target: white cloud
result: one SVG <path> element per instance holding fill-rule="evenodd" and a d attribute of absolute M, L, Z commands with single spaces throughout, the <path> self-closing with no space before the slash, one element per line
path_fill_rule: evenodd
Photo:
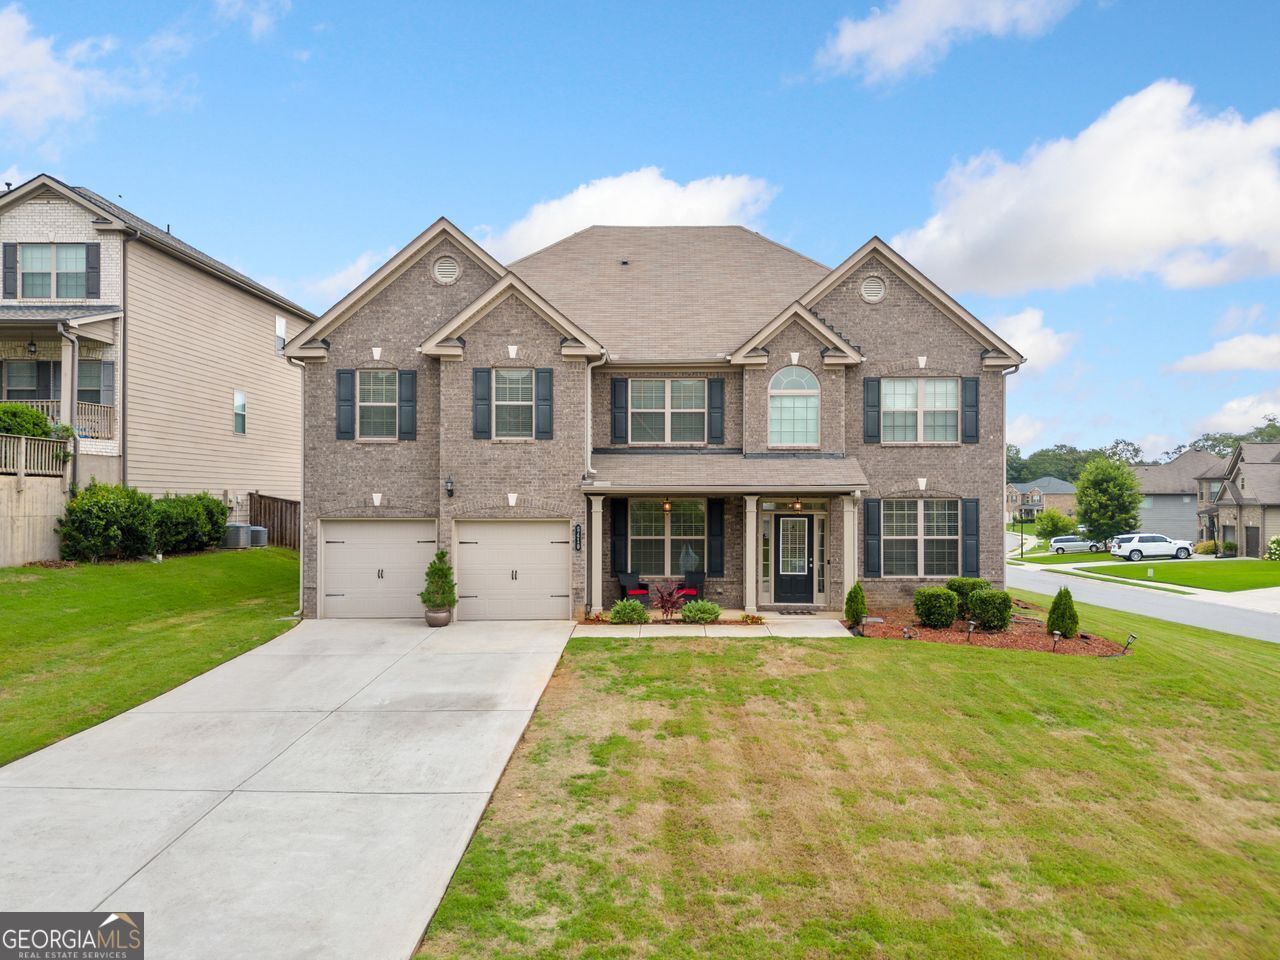
<path fill-rule="evenodd" d="M 1198 429 L 1208 432 L 1228 431 L 1233 432 L 1242 432 L 1262 424 L 1266 415 L 1280 416 L 1280 388 L 1262 393 L 1243 396 L 1230 400 L 1215 412 L 1199 421 Z"/>
<path fill-rule="evenodd" d="M 381 250 L 368 250 L 361 253 L 352 261 L 327 275 L 305 279 L 297 282 L 273 281 L 271 285 L 283 290 L 291 290 L 299 303 L 320 312 L 337 302 L 369 276 L 396 252 L 395 246 Z"/>
<path fill-rule="evenodd" d="M 1182 358 L 1173 364 L 1172 369 L 1179 372 L 1215 372 L 1235 370 L 1280 370 L 1280 333 L 1266 335 L 1248 333 L 1217 342 L 1206 352 Z"/>
<path fill-rule="evenodd" d="M 534 205 L 521 219 L 497 233 L 488 233 L 481 227 L 482 242 L 500 261 L 509 262 L 591 225 L 697 225 L 750 224 L 769 205 L 777 190 L 762 179 L 742 175 L 712 176 L 682 184 L 664 177 L 658 167 L 646 167 L 616 176 L 601 178 L 582 185 L 562 197 Z"/>
<path fill-rule="evenodd" d="M 1261 304 L 1254 304 L 1247 307 L 1236 305 L 1227 308 L 1215 323 L 1212 332 L 1216 337 L 1239 331 L 1254 328 L 1263 322 L 1264 309 Z"/>
<path fill-rule="evenodd" d="M 242 21 L 247 24 L 251 38 L 256 41 L 260 40 L 270 33 L 278 21 L 288 14 L 292 6 L 292 0 L 214 0 L 216 13 L 221 19 L 229 21 Z"/>
<path fill-rule="evenodd" d="M 1026 371 L 1033 374 L 1042 372 L 1064 359 L 1075 343 L 1077 336 L 1074 332 L 1058 332 L 1045 325 L 1043 311 L 1035 308 L 1027 308 L 1016 314 L 994 319 L 990 324 L 995 331 L 1028 359 Z"/>
<path fill-rule="evenodd" d="M 1048 31 L 1076 4 L 1077 0 L 892 0 L 887 10 L 874 9 L 868 16 L 858 20 L 844 18 L 815 58 L 819 68 L 833 73 L 859 73 L 868 83 L 888 82 L 914 71 L 925 71 L 946 56 L 952 44 L 982 36 L 1005 36 L 1036 37 Z"/>
<path fill-rule="evenodd" d="M 1153 433 L 1142 437 L 1135 441 L 1142 451 L 1143 460 L 1154 461 L 1160 459 L 1166 451 L 1170 450 L 1174 444 L 1173 438 L 1168 435 Z"/>
<path fill-rule="evenodd" d="M 1045 287 L 1063 288 L 1104 277 L 1155 274 L 1171 287 L 1201 286 L 1280 271 L 1280 109 L 1248 120 L 1231 110 L 1209 117 L 1192 103 L 1192 87 L 1164 79 L 1121 101 L 1077 136 L 1037 146 L 1013 163 L 990 151 L 953 167 L 938 187 L 938 211 L 921 227 L 896 236 L 892 243 L 947 288 L 1007 295 Z"/>
<path fill-rule="evenodd" d="M 1009 419 L 1006 424 L 1006 442 L 1020 447 L 1029 450 L 1042 433 L 1046 424 L 1043 420 L 1024 414 Z"/>

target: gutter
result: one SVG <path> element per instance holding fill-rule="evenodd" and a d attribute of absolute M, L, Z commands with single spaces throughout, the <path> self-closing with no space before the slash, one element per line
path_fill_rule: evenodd
<path fill-rule="evenodd" d="M 291 357 L 285 357 L 287 362 L 301 370 L 300 381 L 300 450 L 303 468 L 300 473 L 301 480 L 299 506 L 299 528 L 298 535 L 299 553 L 298 608 L 295 612 L 295 616 L 302 617 L 304 606 L 303 594 L 304 590 L 305 540 L 304 536 L 305 528 L 304 516 L 306 428 L 305 405 L 305 386 L 306 364 Z"/>
<path fill-rule="evenodd" d="M 79 342 L 75 334 L 69 333 L 65 322 L 59 321 L 57 327 L 59 335 L 70 343 L 72 354 L 71 369 L 67 374 L 70 379 L 70 402 L 69 421 L 72 431 L 72 451 L 73 455 L 71 475 L 71 485 L 78 490 L 78 464 L 80 445 L 78 426 L 78 407 L 77 402 L 78 386 Z"/>
<path fill-rule="evenodd" d="M 607 349 L 602 347 L 599 359 L 589 362 L 586 367 L 586 430 L 585 435 L 586 475 L 595 475 L 597 471 L 592 466 L 593 437 L 592 432 L 593 411 L 592 406 L 592 374 L 595 369 L 607 362 L 609 358 Z"/>

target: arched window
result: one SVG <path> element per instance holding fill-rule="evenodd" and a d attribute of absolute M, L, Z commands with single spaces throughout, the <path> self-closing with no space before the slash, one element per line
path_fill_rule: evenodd
<path fill-rule="evenodd" d="M 819 442 L 819 383 L 811 370 L 798 366 L 789 366 L 778 371 L 769 382 L 769 446 L 816 447 Z"/>

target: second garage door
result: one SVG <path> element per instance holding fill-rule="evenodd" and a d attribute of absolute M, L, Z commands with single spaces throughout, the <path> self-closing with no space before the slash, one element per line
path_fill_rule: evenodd
<path fill-rule="evenodd" d="M 387 618 L 422 617 L 423 607 L 418 595 L 424 587 L 425 570 L 436 548 L 436 520 L 341 520 L 321 520 L 321 557 L 323 584 L 319 616 L 341 618 Z"/>
<path fill-rule="evenodd" d="M 498 619 L 570 619 L 570 550 L 568 521 L 524 520 L 497 521 L 457 520 L 454 531 L 459 602 L 458 617 L 463 620 Z"/>

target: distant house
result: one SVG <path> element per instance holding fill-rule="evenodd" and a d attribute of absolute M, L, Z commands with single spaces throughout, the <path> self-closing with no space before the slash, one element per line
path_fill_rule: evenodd
<path fill-rule="evenodd" d="M 1241 555 L 1260 558 L 1271 536 L 1280 535 L 1280 443 L 1241 443 L 1235 450 L 1222 470 L 1222 477 L 1215 492 L 1214 500 L 1200 511 L 1207 529 L 1220 533 L 1220 542 L 1235 542 Z"/>
<path fill-rule="evenodd" d="M 1069 517 L 1074 517 L 1076 509 L 1076 491 L 1074 485 L 1067 481 L 1051 476 L 1045 476 L 1033 481 L 1006 484 L 1006 522 L 1012 522 L 1015 518 L 1034 519 L 1045 509 L 1054 509 Z"/>
<path fill-rule="evenodd" d="M 1209 497 L 1216 493 L 1215 482 L 1220 482 L 1225 466 L 1225 460 L 1209 452 L 1191 449 L 1166 463 L 1137 465 L 1133 467 L 1143 499 L 1140 506 L 1138 530 L 1162 534 L 1171 538 L 1191 540 L 1209 538 L 1200 518 L 1200 511 L 1209 505 Z"/>

